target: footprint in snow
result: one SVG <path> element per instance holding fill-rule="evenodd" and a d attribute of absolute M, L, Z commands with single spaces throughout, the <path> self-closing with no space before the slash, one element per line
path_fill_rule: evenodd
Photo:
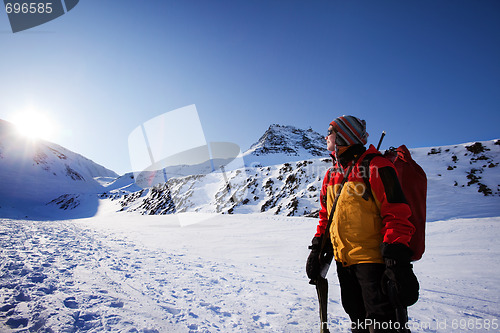
<path fill-rule="evenodd" d="M 120 301 L 112 301 L 109 306 L 113 308 L 123 308 L 124 306 L 124 302 Z"/>
<path fill-rule="evenodd" d="M 15 296 L 15 300 L 18 302 L 27 302 L 31 301 L 31 297 L 28 295 L 24 293 L 25 292 L 21 290 L 18 295 Z"/>
<path fill-rule="evenodd" d="M 29 320 L 28 318 L 18 317 L 16 318 L 10 318 L 6 321 L 6 325 L 10 327 L 12 329 L 16 329 L 21 327 L 26 327 L 28 324 Z"/>
<path fill-rule="evenodd" d="M 67 308 L 74 309 L 78 308 L 78 304 L 75 298 L 76 297 L 67 297 L 63 302 L 63 303 Z"/>

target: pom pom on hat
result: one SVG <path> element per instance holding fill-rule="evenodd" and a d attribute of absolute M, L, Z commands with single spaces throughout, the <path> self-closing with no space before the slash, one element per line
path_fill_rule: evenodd
<path fill-rule="evenodd" d="M 352 116 L 348 116 L 344 115 L 333 120 L 330 124 L 333 128 L 336 133 L 336 144 L 339 146 L 348 146 L 356 144 L 360 144 L 365 145 L 367 142 L 368 134 L 366 131 L 366 124 L 365 120 L 361 120 L 356 117 Z"/>

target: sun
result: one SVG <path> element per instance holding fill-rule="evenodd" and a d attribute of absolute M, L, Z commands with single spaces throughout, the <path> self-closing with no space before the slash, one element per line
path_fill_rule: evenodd
<path fill-rule="evenodd" d="M 55 122 L 45 113 L 39 111 L 33 110 L 28 110 L 16 113 L 12 116 L 10 120 L 16 127 L 18 131 L 21 135 L 34 140 L 39 139 L 49 139 L 54 136 L 56 128 Z"/>

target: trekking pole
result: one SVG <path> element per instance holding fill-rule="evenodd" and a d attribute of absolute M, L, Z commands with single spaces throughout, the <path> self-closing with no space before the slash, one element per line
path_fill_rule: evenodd
<path fill-rule="evenodd" d="M 380 139 L 377 146 L 377 150 L 379 150 L 382 142 L 386 134 L 386 133 L 384 130 L 381 135 Z"/>
<path fill-rule="evenodd" d="M 407 308 L 401 304 L 398 295 L 397 287 L 395 281 L 388 281 L 388 290 L 389 298 L 395 310 L 396 320 L 395 325 L 397 322 L 397 327 L 394 327 L 397 333 L 410 333 L 408 326 L 408 317 Z"/>
<path fill-rule="evenodd" d="M 316 281 L 316 287 L 318 298 L 320 304 L 319 308 L 321 325 L 320 328 L 320 333 L 330 333 L 327 326 L 328 323 L 327 318 L 328 293 L 328 282 L 326 278 L 319 277 Z"/>

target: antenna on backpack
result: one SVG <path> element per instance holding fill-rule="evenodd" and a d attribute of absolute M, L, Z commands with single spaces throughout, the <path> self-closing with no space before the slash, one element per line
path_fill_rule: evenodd
<path fill-rule="evenodd" d="M 384 130 L 382 133 L 376 149 L 379 150 L 382 142 L 386 134 L 386 133 Z"/>

